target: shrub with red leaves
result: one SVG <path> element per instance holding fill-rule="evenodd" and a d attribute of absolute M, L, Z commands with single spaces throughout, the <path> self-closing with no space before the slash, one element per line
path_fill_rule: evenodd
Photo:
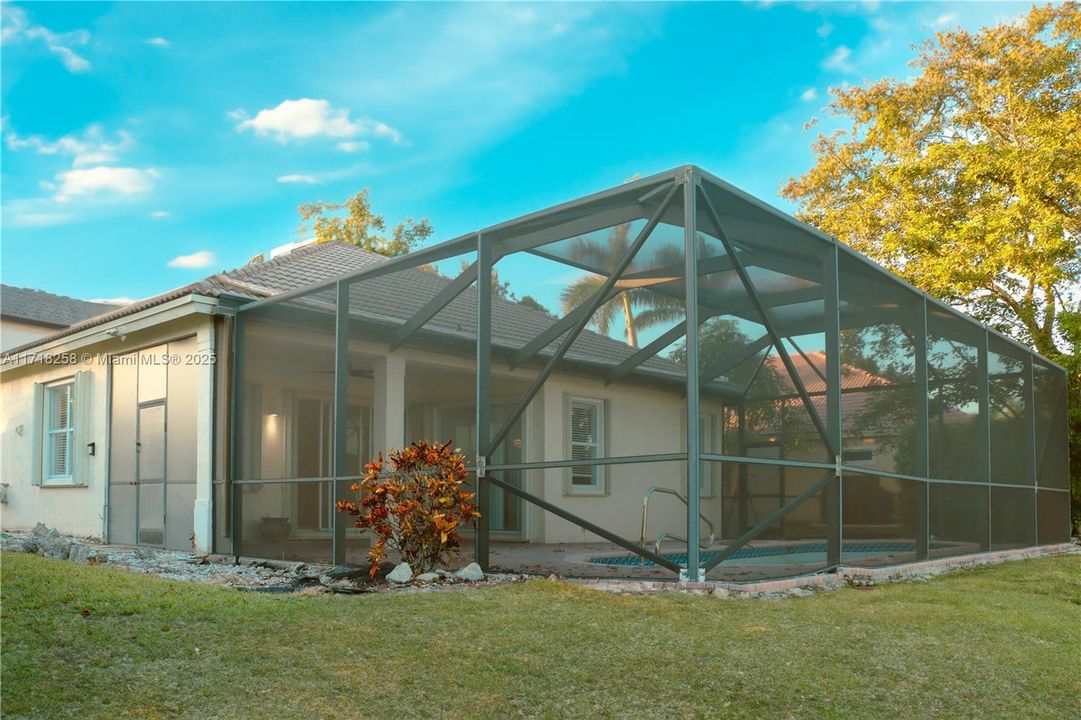
<path fill-rule="evenodd" d="M 388 549 L 396 550 L 416 574 L 428 572 L 457 554 L 461 539 L 458 529 L 475 523 L 480 514 L 472 500 L 475 494 L 464 489 L 467 474 L 464 456 L 448 442 L 443 445 L 420 441 L 403 450 L 389 450 L 389 459 L 385 462 L 381 452 L 374 461 L 365 465 L 365 475 L 362 481 L 353 485 L 352 490 L 359 493 L 359 502 L 338 501 L 337 509 L 355 516 L 355 527 L 373 532 L 375 541 L 369 553 L 371 564 L 370 574 L 374 576 Z"/>

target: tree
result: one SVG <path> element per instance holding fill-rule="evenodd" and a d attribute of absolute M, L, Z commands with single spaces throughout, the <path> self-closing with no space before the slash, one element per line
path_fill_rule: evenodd
<path fill-rule="evenodd" d="M 922 46 L 914 65 L 920 73 L 908 80 L 885 79 L 865 85 L 834 89 L 828 112 L 851 126 L 819 137 L 813 145 L 817 163 L 808 173 L 785 184 L 782 195 L 801 204 L 796 216 L 833 235 L 928 292 L 950 302 L 1068 367 L 1071 380 L 1071 456 L 1081 461 L 1081 319 L 1081 10 L 1077 3 L 1034 8 L 1020 20 L 971 33 L 961 30 L 940 33 Z M 1073 462 L 1074 501 L 1081 499 L 1081 467 Z M 1081 507 L 1075 504 L 1075 523 Z"/>
<path fill-rule="evenodd" d="M 617 318 L 621 316 L 628 345 L 633 348 L 638 348 L 637 333 L 662 322 L 682 319 L 683 308 L 682 299 L 674 299 L 647 287 L 624 288 L 597 309 L 590 321 L 592 326 L 601 334 L 608 335 Z M 571 245 L 571 256 L 580 263 L 595 268 L 613 268 L 630 247 L 630 224 L 622 224 L 612 227 L 606 240 L 602 242 L 590 237 L 580 237 Z M 560 299 L 564 313 L 570 312 L 593 297 L 606 282 L 607 276 L 599 274 L 588 274 L 576 280 L 561 292 Z M 682 263 L 682 254 L 669 258 L 665 247 L 654 258 L 654 265 L 677 261 Z M 635 273 L 636 265 L 632 261 L 625 273 Z"/>
<path fill-rule="evenodd" d="M 338 241 L 357 245 L 365 249 L 391 257 L 405 254 L 432 235 L 433 230 L 429 221 L 425 218 L 415 221 L 411 217 L 393 227 L 389 238 L 384 234 L 386 227 L 383 215 L 374 213 L 370 205 L 368 188 L 364 188 L 341 203 L 330 203 L 318 201 L 301 205 L 298 210 L 302 224 L 298 231 L 304 236 L 314 234 L 318 242 Z"/>
<path fill-rule="evenodd" d="M 492 295 L 512 302 L 520 302 L 510 288 L 510 282 L 501 280 L 497 269 L 492 267 L 490 279 Z M 460 260 L 460 272 L 464 272 L 470 267 L 470 263 L 465 260 Z"/>

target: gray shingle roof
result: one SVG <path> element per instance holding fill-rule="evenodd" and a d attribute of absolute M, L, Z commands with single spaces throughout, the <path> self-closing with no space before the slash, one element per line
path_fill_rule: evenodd
<path fill-rule="evenodd" d="M 194 293 L 214 297 L 226 294 L 256 299 L 310 286 L 386 260 L 385 256 L 339 242 L 304 246 L 275 258 L 211 276 L 202 281 L 153 297 L 74 325 L 50 336 L 8 351 L 7 355 L 17 354 L 37 345 Z M 409 269 L 354 284 L 350 299 L 350 312 L 354 317 L 383 325 L 402 325 L 452 280 L 421 269 Z M 492 341 L 496 348 L 514 349 L 522 347 L 554 322 L 552 315 L 500 298 L 493 298 Z M 467 289 L 425 325 L 424 330 L 450 339 L 467 340 L 475 337 L 477 293 L 472 287 Z M 606 336 L 587 331 L 581 334 L 566 356 L 567 360 L 611 366 L 634 352 L 629 346 Z M 654 358 L 641 367 L 669 376 L 682 373 L 682 367 L 662 358 Z M 302 303 L 310 308 L 313 303 L 330 309 L 333 305 L 334 290 L 323 290 Z M 554 343 L 544 350 L 551 353 Z"/>
<path fill-rule="evenodd" d="M 18 287 L 7 285 L 0 285 L 0 315 L 11 318 L 37 324 L 63 328 L 104 313 L 116 310 L 119 304 L 91 302 L 54 294 L 35 289 Z"/>

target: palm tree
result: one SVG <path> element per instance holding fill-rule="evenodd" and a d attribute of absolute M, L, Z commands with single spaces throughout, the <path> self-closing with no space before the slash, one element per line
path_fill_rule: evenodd
<path fill-rule="evenodd" d="M 572 245 L 571 254 L 574 259 L 588 266 L 603 268 L 613 268 L 629 248 L 630 224 L 621 224 L 612 228 L 606 241 L 585 237 L 578 238 Z M 619 314 L 622 313 L 628 345 L 637 349 L 637 331 L 642 328 L 636 321 L 633 308 L 636 303 L 635 290 L 627 289 L 619 292 L 599 307 L 592 317 L 590 323 L 600 334 L 607 335 Z M 607 278 L 599 274 L 588 274 L 573 282 L 561 292 L 560 299 L 564 313 L 568 313 L 586 302 L 600 290 Z M 633 262 L 627 271 L 633 272 Z"/>

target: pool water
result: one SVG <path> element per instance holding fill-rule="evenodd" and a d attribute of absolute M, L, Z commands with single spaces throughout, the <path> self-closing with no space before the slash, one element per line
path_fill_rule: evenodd
<path fill-rule="evenodd" d="M 803 543 L 799 544 L 741 548 L 725 561 L 724 565 L 783 565 L 826 564 L 827 543 Z M 915 543 L 895 542 L 844 542 L 842 551 L 844 560 L 849 562 L 892 554 L 915 553 Z M 633 554 L 612 556 L 600 556 L 591 558 L 590 562 L 599 564 L 621 566 L 654 566 L 652 561 Z M 687 562 L 687 552 L 660 553 L 667 560 L 685 566 Z M 700 557 L 701 563 L 707 563 L 720 554 L 721 550 L 702 551 Z"/>

